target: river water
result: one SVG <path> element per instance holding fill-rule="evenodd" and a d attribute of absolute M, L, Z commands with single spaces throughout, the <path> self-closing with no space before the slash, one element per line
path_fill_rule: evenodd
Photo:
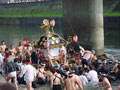
<path fill-rule="evenodd" d="M 12 43 L 15 46 L 21 41 L 25 38 L 26 39 L 30 40 L 32 42 L 39 39 L 40 35 L 41 35 L 45 32 L 41 32 L 40 30 L 40 26 L 21 26 L 4 25 L 0 26 L 0 41 L 3 40 L 5 40 L 6 44 L 9 47 Z M 105 46 L 104 50 L 106 54 L 110 57 L 110 56 L 114 56 L 115 58 L 120 59 L 120 54 L 119 56 L 120 52 L 120 30 L 106 30 L 104 31 L 105 41 Z M 55 27 L 54 29 L 56 33 L 57 33 L 61 36 L 63 36 L 63 31 L 61 27 L 59 28 L 60 27 Z M 100 90 L 96 87 L 94 88 L 88 85 L 89 86 L 86 86 L 84 90 Z M 116 86 L 120 83 L 119 81 L 117 82 L 112 83 L 112 88 L 113 86 L 114 90 L 116 89 Z M 34 90 L 46 90 L 49 89 L 45 87 L 47 86 L 42 86 L 39 88 Z M 23 90 L 23 89 L 24 88 L 20 89 Z"/>

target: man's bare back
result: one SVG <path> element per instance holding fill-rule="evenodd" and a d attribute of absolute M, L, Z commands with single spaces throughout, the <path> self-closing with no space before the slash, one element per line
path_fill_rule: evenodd
<path fill-rule="evenodd" d="M 45 76 L 47 77 L 47 81 L 50 81 L 50 79 L 53 75 L 50 71 L 46 71 Z"/>
<path fill-rule="evenodd" d="M 78 85 L 80 89 L 81 90 L 83 90 L 82 86 L 79 79 L 74 75 L 71 77 L 67 77 L 67 79 L 65 79 L 64 84 L 66 88 L 66 90 L 76 90 L 76 85 Z"/>
<path fill-rule="evenodd" d="M 104 87 L 102 88 L 105 89 L 103 88 L 106 87 L 105 90 L 112 90 L 111 84 L 110 83 L 107 78 L 104 78 L 103 83 Z"/>
<path fill-rule="evenodd" d="M 39 71 L 40 71 L 38 75 L 38 77 L 45 77 L 44 73 L 45 74 L 46 73 L 44 69 L 42 68 L 40 68 Z"/>
<path fill-rule="evenodd" d="M 62 85 L 61 80 L 62 80 L 61 75 L 56 72 L 55 72 L 50 79 L 50 90 L 62 90 L 61 83 Z M 57 86 L 59 87 L 56 87 Z"/>

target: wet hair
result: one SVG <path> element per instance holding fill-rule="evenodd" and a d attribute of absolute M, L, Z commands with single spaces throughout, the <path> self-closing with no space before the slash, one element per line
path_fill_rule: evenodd
<path fill-rule="evenodd" d="M 85 72 L 89 72 L 89 69 L 88 68 L 84 68 L 83 71 Z"/>
<path fill-rule="evenodd" d="M 15 58 L 14 61 L 15 63 L 18 62 L 18 58 Z"/>
<path fill-rule="evenodd" d="M 65 70 L 66 71 L 70 71 L 69 67 L 65 67 L 64 71 Z"/>
<path fill-rule="evenodd" d="M 54 74 L 56 71 L 55 67 L 52 67 L 51 70 L 52 73 Z"/>
<path fill-rule="evenodd" d="M 82 75 L 83 74 L 83 70 L 79 70 L 79 75 Z"/>
<path fill-rule="evenodd" d="M 4 83 L 6 84 L 0 84 L 0 90 L 16 90 L 16 88 L 12 85 L 8 83 Z"/>
<path fill-rule="evenodd" d="M 8 51 L 10 49 L 6 48 L 5 47 L 5 51 Z"/>
<path fill-rule="evenodd" d="M 5 42 L 6 41 L 2 40 L 1 43 Z"/>
<path fill-rule="evenodd" d="M 19 41 L 19 45 L 22 45 L 21 41 L 20 43 Z"/>

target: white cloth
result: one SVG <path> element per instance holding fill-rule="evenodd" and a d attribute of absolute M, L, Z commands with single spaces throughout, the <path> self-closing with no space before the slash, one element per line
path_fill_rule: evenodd
<path fill-rule="evenodd" d="M 60 50 L 63 50 L 66 55 L 67 52 L 65 46 L 62 46 Z"/>
<path fill-rule="evenodd" d="M 1 54 L 0 52 L 0 71 L 4 70 L 3 69 L 4 58 L 5 57 L 1 55 Z"/>
<path fill-rule="evenodd" d="M 59 49 L 61 48 L 52 48 L 54 49 L 50 49 L 49 52 L 51 56 L 58 56 L 59 54 Z"/>
<path fill-rule="evenodd" d="M 29 83 L 33 81 L 34 81 L 34 79 L 36 76 L 36 71 L 34 67 L 33 66 L 29 64 L 30 65 L 27 65 L 25 66 L 20 74 L 20 76 L 21 78 L 24 74 L 24 80 L 27 82 L 25 83 Z"/>
<path fill-rule="evenodd" d="M 2 65 L 3 64 L 4 56 L 1 55 L 1 52 L 0 55 L 0 65 Z"/>
<path fill-rule="evenodd" d="M 97 72 L 95 70 L 91 70 L 89 71 L 87 77 L 89 81 L 90 79 L 90 83 L 95 83 L 99 81 Z"/>
<path fill-rule="evenodd" d="M 44 57 L 47 57 L 48 55 L 48 50 L 46 49 L 41 49 L 41 51 L 44 55 Z"/>
<path fill-rule="evenodd" d="M 11 71 L 8 75 L 8 77 L 16 77 L 16 71 L 12 72 Z"/>
<path fill-rule="evenodd" d="M 82 84 L 82 85 L 86 85 L 88 82 L 88 80 L 86 76 L 82 75 L 80 77 L 79 75 L 80 81 Z"/>
<path fill-rule="evenodd" d="M 50 56 L 54 56 L 52 57 L 56 56 L 59 56 L 59 52 L 60 48 L 52 48 L 54 49 L 49 49 L 49 52 Z M 48 50 L 46 49 L 41 49 L 41 52 L 43 52 L 45 58 L 46 57 L 48 56 Z"/>

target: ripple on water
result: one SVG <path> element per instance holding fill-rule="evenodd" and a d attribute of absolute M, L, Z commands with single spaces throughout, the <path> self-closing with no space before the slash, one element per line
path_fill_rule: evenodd
<path fill-rule="evenodd" d="M 87 86 L 83 86 L 84 90 L 101 90 L 100 86 L 96 86 L 89 84 L 85 85 Z M 113 90 L 116 90 L 118 85 L 120 84 L 120 80 L 118 81 L 116 81 L 111 83 L 112 87 Z"/>
<path fill-rule="evenodd" d="M 119 55 L 120 53 L 120 49 L 114 48 L 105 47 L 105 49 L 104 50 L 108 57 L 114 56 L 115 59 L 120 59 L 120 55 Z"/>

